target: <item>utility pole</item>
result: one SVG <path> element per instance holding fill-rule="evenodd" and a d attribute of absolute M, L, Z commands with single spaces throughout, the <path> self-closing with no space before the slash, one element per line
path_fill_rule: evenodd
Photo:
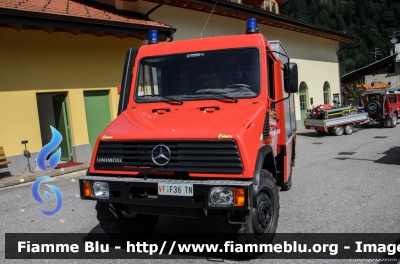
<path fill-rule="evenodd" d="M 392 38 L 390 41 L 392 42 L 390 43 L 396 44 L 398 42 L 398 38 L 397 40 L 396 36 L 400 36 L 400 31 L 394 31 L 393 34 L 394 35 L 388 36 Z"/>
<path fill-rule="evenodd" d="M 400 82 L 400 70 L 399 63 L 400 51 L 396 50 L 396 46 L 397 46 L 397 50 L 398 48 L 399 45 L 397 44 L 398 42 L 398 38 L 395 38 L 400 36 L 400 31 L 395 31 L 394 30 L 393 35 L 389 36 L 391 38 L 390 42 L 394 45 L 394 49 L 397 54 L 395 61 L 395 73 L 396 85 L 399 86 Z M 391 54 L 393 54 L 392 51 Z"/>
<path fill-rule="evenodd" d="M 374 54 L 375 60 L 376 62 L 378 54 L 380 57 L 382 55 L 381 50 L 379 48 L 375 47 L 375 51 L 373 52 L 369 52 L 372 54 Z"/>

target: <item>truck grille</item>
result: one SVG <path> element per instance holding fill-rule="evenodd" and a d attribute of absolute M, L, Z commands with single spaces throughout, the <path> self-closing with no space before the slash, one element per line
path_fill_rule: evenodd
<path fill-rule="evenodd" d="M 94 166 L 96 170 L 111 170 L 134 171 L 142 170 L 151 171 L 178 172 L 207 173 L 233 173 L 235 174 L 243 172 L 243 167 L 237 145 L 234 140 L 210 140 L 206 141 L 111 141 L 102 141 L 99 145 Z M 166 164 L 161 166 L 156 164 L 151 157 L 157 156 L 160 152 L 159 148 L 154 148 L 162 144 L 170 149 L 170 155 L 163 146 L 165 156 L 170 159 Z M 168 160 L 163 158 L 162 163 Z"/>

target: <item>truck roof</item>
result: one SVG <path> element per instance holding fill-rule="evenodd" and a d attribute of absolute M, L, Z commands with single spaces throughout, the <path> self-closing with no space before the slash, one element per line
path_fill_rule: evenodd
<path fill-rule="evenodd" d="M 360 91 L 361 95 L 374 94 L 387 94 L 391 93 L 400 94 L 400 86 L 397 86 L 393 87 L 377 89 L 373 89 L 363 90 Z"/>
<path fill-rule="evenodd" d="M 182 40 L 170 42 L 164 42 L 156 44 L 146 45 L 140 48 L 141 57 L 150 56 L 156 56 L 168 54 L 181 53 L 193 52 L 207 50 L 214 50 L 234 48 L 256 47 L 264 50 L 266 46 L 269 46 L 271 50 L 275 50 L 278 52 L 286 54 L 280 42 L 275 40 L 268 44 L 268 42 L 263 34 L 256 33 L 258 34 L 246 34 L 223 36 L 203 38 L 199 38 L 187 40 Z M 284 56 L 279 57 L 278 54 L 274 53 L 274 57 L 283 61 Z"/>

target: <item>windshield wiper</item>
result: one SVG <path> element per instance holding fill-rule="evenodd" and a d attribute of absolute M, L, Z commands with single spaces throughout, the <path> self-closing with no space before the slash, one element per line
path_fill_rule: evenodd
<path fill-rule="evenodd" d="M 187 93 L 183 95 L 201 95 L 208 94 L 217 95 L 234 101 L 235 103 L 238 102 L 238 99 L 234 97 L 228 96 L 223 93 L 219 93 L 207 91 L 199 93 Z"/>
<path fill-rule="evenodd" d="M 179 105 L 182 105 L 183 104 L 182 100 L 177 99 L 169 96 L 159 95 L 143 95 L 138 97 L 159 97 L 171 100 L 172 101 L 179 103 Z"/>

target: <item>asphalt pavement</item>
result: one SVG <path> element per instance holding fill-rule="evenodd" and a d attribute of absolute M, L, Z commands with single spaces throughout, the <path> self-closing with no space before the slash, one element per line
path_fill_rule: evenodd
<path fill-rule="evenodd" d="M 296 151 L 296 165 L 293 171 L 293 187 L 288 192 L 280 192 L 280 215 L 277 233 L 400 233 L 400 191 L 400 177 L 398 172 L 400 168 L 400 126 L 393 128 L 382 128 L 376 124 L 367 129 L 357 128 L 352 135 L 335 136 L 330 134 L 323 136 L 314 131 L 299 130 Z M 31 190 L 32 183 L 21 183 L 17 185 L 0 189 L 0 208 L 2 213 L 0 217 L 0 229 L 5 233 L 92 233 L 103 232 L 97 222 L 94 202 L 80 200 L 79 195 L 78 178 L 86 173 L 84 169 L 71 173 L 67 173 L 53 178 L 52 184 L 62 191 L 64 202 L 62 210 L 54 216 L 46 217 L 38 211 L 38 204 L 32 199 Z M 156 227 L 153 235 L 160 233 L 197 232 L 209 232 L 214 223 L 213 219 L 192 219 L 172 217 L 160 217 L 160 221 Z M 109 263 L 109 260 L 4 260 L 4 234 L 0 239 L 0 262 L 17 263 Z M 344 260 L 273 260 L 257 259 L 244 262 L 259 263 L 347 263 L 358 261 Z M 205 255 L 199 259 L 174 260 L 176 264 L 187 263 L 210 262 Z M 171 263 L 171 260 L 153 260 L 135 260 L 135 263 Z M 237 262 L 235 259 L 218 259 L 211 262 Z M 113 263 L 132 263 L 128 260 L 112 260 Z M 370 261 L 367 263 L 381 263 L 378 261 Z M 49 209 L 54 205 L 48 204 Z"/>

